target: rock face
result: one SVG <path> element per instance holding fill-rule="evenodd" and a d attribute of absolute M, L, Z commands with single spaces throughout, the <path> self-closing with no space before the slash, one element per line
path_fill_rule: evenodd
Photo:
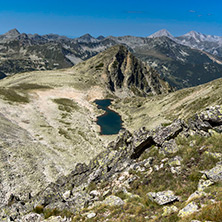
<path fill-rule="evenodd" d="M 118 96 L 123 97 L 127 95 L 135 95 L 144 96 L 152 94 L 154 95 L 168 92 L 172 90 L 168 83 L 162 80 L 159 75 L 155 70 L 138 59 L 125 47 L 120 45 L 118 45 L 108 49 L 96 56 L 86 61 L 84 65 L 80 64 L 74 67 L 74 70 L 78 70 L 78 72 L 84 72 L 91 76 L 100 76 L 99 81 L 102 81 L 106 86 L 108 90 Z"/>
<path fill-rule="evenodd" d="M 108 86 L 111 91 L 116 91 L 121 90 L 125 88 L 130 89 L 136 94 L 140 95 L 144 95 L 152 93 L 153 94 L 159 94 L 167 91 L 166 84 L 164 85 L 157 72 L 152 68 L 146 65 L 131 54 L 124 46 L 118 46 L 114 48 L 117 49 L 110 62 L 110 63 L 105 65 L 105 70 L 108 80 Z M 110 53 L 109 49 L 106 53 Z"/>

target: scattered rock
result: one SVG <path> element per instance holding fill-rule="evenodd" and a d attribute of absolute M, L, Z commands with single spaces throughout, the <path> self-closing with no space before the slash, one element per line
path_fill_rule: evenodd
<path fill-rule="evenodd" d="M 90 213 L 88 213 L 87 216 L 88 219 L 94 218 L 96 215 L 96 213 L 92 212 Z"/>
<path fill-rule="evenodd" d="M 60 216 L 52 216 L 47 219 L 42 221 L 43 222 L 71 222 L 71 219 L 67 218 L 63 218 Z"/>
<path fill-rule="evenodd" d="M 122 199 L 116 196 L 112 195 L 110 196 L 109 196 L 101 203 L 111 206 L 118 206 L 126 204 L 125 203 Z"/>
<path fill-rule="evenodd" d="M 221 159 L 222 157 L 222 153 L 218 153 L 205 151 L 204 153 L 211 156 L 215 158 Z"/>
<path fill-rule="evenodd" d="M 207 194 L 205 192 L 201 191 L 195 191 L 194 193 L 190 195 L 186 202 L 188 203 L 189 202 L 194 200 L 195 199 L 201 198 L 202 196 L 206 196 Z"/>
<path fill-rule="evenodd" d="M 222 181 L 222 162 L 219 162 L 215 167 L 208 171 L 204 171 L 204 172 L 208 179 L 209 179 L 215 182 Z"/>
<path fill-rule="evenodd" d="M 173 167 L 173 165 L 170 169 L 172 174 L 180 174 L 181 172 L 181 166 Z"/>
<path fill-rule="evenodd" d="M 68 200 L 70 198 L 71 192 L 69 189 L 68 191 L 66 191 L 63 195 L 64 200 Z"/>
<path fill-rule="evenodd" d="M 95 197 L 100 196 L 100 192 L 96 190 L 92 190 L 90 193 L 90 196 Z"/>
<path fill-rule="evenodd" d="M 41 215 L 39 214 L 33 213 L 29 213 L 31 214 L 28 214 L 22 217 L 21 222 L 41 222 L 43 219 Z"/>
<path fill-rule="evenodd" d="M 182 209 L 179 211 L 178 216 L 181 217 L 185 217 L 190 215 L 193 214 L 193 213 L 198 211 L 198 207 L 196 203 L 194 202 L 192 202 L 190 203 Z"/>
<path fill-rule="evenodd" d="M 176 153 L 179 149 L 174 139 L 172 139 L 168 141 L 165 141 L 159 151 L 161 153 L 165 155 L 172 154 L 172 153 Z"/>
<path fill-rule="evenodd" d="M 182 158 L 179 156 L 177 156 L 173 158 L 168 161 L 168 164 L 171 166 L 181 166 L 181 164 Z"/>
<path fill-rule="evenodd" d="M 202 191 L 206 188 L 212 185 L 213 183 L 214 185 L 214 182 L 210 180 L 208 180 L 200 179 L 198 185 L 198 191 Z"/>
<path fill-rule="evenodd" d="M 150 192 L 147 194 L 150 199 L 160 205 L 163 205 L 171 203 L 179 200 L 179 197 L 174 195 L 173 191 L 169 190 L 168 191 L 156 192 L 157 193 L 153 192 Z"/>
<path fill-rule="evenodd" d="M 162 216 L 166 216 L 178 211 L 178 208 L 175 206 L 167 206 L 163 207 L 163 212 Z"/>

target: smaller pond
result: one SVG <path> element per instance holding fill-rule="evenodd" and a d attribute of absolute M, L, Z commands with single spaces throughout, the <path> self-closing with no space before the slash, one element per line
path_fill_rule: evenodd
<path fill-rule="evenodd" d="M 111 105 L 111 100 L 109 99 L 105 99 L 103 100 L 95 100 L 95 104 L 96 103 L 98 108 L 104 110 L 105 112 L 104 114 L 98 117 L 97 118 L 97 124 L 100 126 L 101 130 L 101 135 L 107 135 L 118 134 L 118 133 L 122 127 L 122 120 L 120 115 L 107 107 Z"/>

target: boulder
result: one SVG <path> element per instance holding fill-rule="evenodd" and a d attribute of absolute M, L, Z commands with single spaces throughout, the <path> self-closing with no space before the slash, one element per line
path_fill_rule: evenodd
<path fill-rule="evenodd" d="M 165 155 L 172 154 L 172 153 L 176 153 L 179 149 L 174 139 L 170 139 L 169 141 L 165 141 L 159 151 L 161 153 Z"/>
<path fill-rule="evenodd" d="M 158 192 L 151 192 L 147 193 L 147 195 L 149 198 L 151 200 L 155 202 L 160 205 L 164 205 L 167 204 L 172 203 L 179 200 L 179 197 L 174 195 L 174 192 L 170 190 L 166 191 Z"/>
<path fill-rule="evenodd" d="M 210 123 L 213 126 L 222 125 L 222 106 L 220 105 L 216 105 L 218 106 L 213 106 L 209 107 L 204 111 L 199 114 L 199 116 L 202 121 L 206 121 Z"/>
<path fill-rule="evenodd" d="M 116 196 L 112 195 L 110 196 L 109 196 L 103 201 L 102 202 L 103 204 L 111 206 L 120 206 L 125 204 L 125 202 L 120 198 Z"/>
<path fill-rule="evenodd" d="M 184 208 L 179 211 L 178 216 L 181 217 L 185 217 L 190 215 L 193 214 L 193 213 L 198 211 L 198 207 L 196 203 L 194 202 L 192 202 L 190 203 L 184 207 Z"/>
<path fill-rule="evenodd" d="M 182 120 L 178 119 L 179 120 L 175 120 L 173 123 L 168 126 L 164 127 L 159 127 L 153 131 L 153 139 L 156 144 L 161 145 L 167 140 L 169 140 L 176 137 L 183 129 L 184 125 L 184 122 Z"/>
<path fill-rule="evenodd" d="M 198 191 L 202 191 L 206 188 L 212 185 L 213 183 L 214 185 L 214 182 L 210 180 L 208 180 L 200 179 L 199 183 L 198 184 Z"/>
<path fill-rule="evenodd" d="M 204 171 L 205 174 L 207 178 L 213 181 L 214 182 L 222 181 L 222 162 L 218 162 L 216 166 L 208 171 Z"/>
<path fill-rule="evenodd" d="M 196 191 L 190 195 L 186 202 L 188 203 L 195 199 L 198 199 L 202 197 L 202 196 L 206 196 L 207 194 L 205 192 L 201 191 Z"/>

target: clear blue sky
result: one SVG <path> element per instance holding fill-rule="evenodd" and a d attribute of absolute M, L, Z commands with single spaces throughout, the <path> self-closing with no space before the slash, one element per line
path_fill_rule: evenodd
<path fill-rule="evenodd" d="M 108 1 L 104 0 L 43 0 L 0 0 L 0 33 L 2 34 L 13 28 L 17 28 L 20 32 L 44 34 L 49 33 L 53 33 L 70 36 L 79 36 L 88 33 L 94 36 L 102 35 L 106 36 L 110 35 L 119 36 L 126 35 L 147 36 L 160 29 L 164 28 L 170 31 L 173 35 L 178 36 L 183 34 L 189 31 L 194 30 L 207 34 L 222 35 L 222 0 L 188 0 L 184 1 L 176 0 L 112 0 Z"/>

